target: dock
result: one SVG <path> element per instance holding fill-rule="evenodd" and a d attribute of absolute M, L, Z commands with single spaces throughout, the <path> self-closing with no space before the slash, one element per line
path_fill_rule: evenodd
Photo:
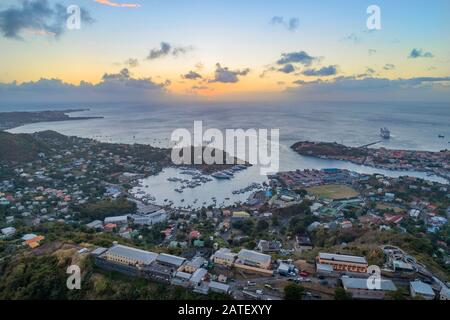
<path fill-rule="evenodd" d="M 373 145 L 383 142 L 383 140 L 378 140 L 380 141 L 376 141 L 359 147 L 360 148 L 367 148 Z"/>

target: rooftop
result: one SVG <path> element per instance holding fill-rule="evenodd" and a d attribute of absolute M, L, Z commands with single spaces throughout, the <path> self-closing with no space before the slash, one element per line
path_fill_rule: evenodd
<path fill-rule="evenodd" d="M 186 259 L 184 258 L 168 254 L 162 253 L 158 255 L 157 260 L 159 262 L 165 263 L 167 264 L 174 265 L 178 267 L 182 265 Z"/>
<path fill-rule="evenodd" d="M 252 261 L 263 264 L 270 263 L 271 259 L 270 255 L 263 254 L 252 250 L 242 249 L 238 254 L 238 258 L 240 259 Z"/>
<path fill-rule="evenodd" d="M 344 288 L 347 289 L 364 289 L 369 290 L 367 282 L 368 279 L 358 278 L 343 277 L 341 278 Z M 398 290 L 394 283 L 390 280 L 381 280 L 380 284 L 381 286 L 381 290 L 380 288 L 379 290 L 386 291 L 394 291 Z M 378 289 L 373 289 L 374 290 L 378 290 Z"/>
<path fill-rule="evenodd" d="M 319 253 L 319 257 L 320 259 L 338 261 L 343 262 L 347 262 L 361 264 L 367 264 L 367 262 L 365 258 L 364 257 L 356 256 L 345 255 L 326 253 Z"/>
<path fill-rule="evenodd" d="M 434 291 L 432 290 L 431 286 L 421 281 L 413 281 L 409 283 L 411 287 L 414 291 L 415 292 L 419 294 L 430 295 L 434 295 Z"/>
<path fill-rule="evenodd" d="M 107 252 L 111 254 L 129 258 L 131 259 L 138 260 L 142 261 L 145 264 L 149 264 L 155 260 L 158 256 L 158 254 L 152 252 L 146 251 L 139 249 L 121 245 L 117 245 L 112 247 L 107 251 Z"/>

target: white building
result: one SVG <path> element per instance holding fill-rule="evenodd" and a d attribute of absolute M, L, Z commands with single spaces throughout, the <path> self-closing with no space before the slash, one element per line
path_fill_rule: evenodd
<path fill-rule="evenodd" d="M 6 227 L 8 228 L 1 229 L 1 233 L 5 236 L 11 236 L 15 234 L 16 233 L 16 229 L 13 227 Z"/>
<path fill-rule="evenodd" d="M 410 291 L 411 295 L 413 298 L 417 297 L 421 297 L 427 300 L 432 300 L 435 298 L 435 294 L 431 286 L 419 280 L 414 281 L 410 282 Z"/>
<path fill-rule="evenodd" d="M 128 222 L 128 216 L 126 215 L 122 216 L 107 217 L 104 219 L 104 223 L 107 224 L 111 223 L 114 224 L 127 224 Z"/>

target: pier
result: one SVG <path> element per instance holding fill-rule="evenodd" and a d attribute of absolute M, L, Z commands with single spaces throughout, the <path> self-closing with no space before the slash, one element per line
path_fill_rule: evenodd
<path fill-rule="evenodd" d="M 373 145 L 383 142 L 383 140 L 378 140 L 380 141 L 377 141 L 367 144 L 364 145 L 359 147 L 360 148 L 367 148 Z"/>

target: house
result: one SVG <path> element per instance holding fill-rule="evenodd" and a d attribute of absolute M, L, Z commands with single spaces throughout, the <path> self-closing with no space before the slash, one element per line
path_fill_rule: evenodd
<path fill-rule="evenodd" d="M 104 223 L 107 224 L 113 224 L 120 225 L 127 224 L 128 222 L 128 216 L 126 215 L 124 215 L 122 216 L 107 217 L 104 219 Z"/>
<path fill-rule="evenodd" d="M 435 298 L 435 294 L 431 286 L 419 280 L 414 281 L 410 282 L 410 293 L 412 298 L 420 297 L 426 300 L 432 300 Z"/>
<path fill-rule="evenodd" d="M 107 223 L 109 224 L 104 225 L 104 229 L 105 231 L 110 232 L 114 231 L 115 228 L 117 228 L 117 225 L 112 223 Z"/>
<path fill-rule="evenodd" d="M 317 264 L 322 264 L 331 265 L 335 271 L 345 271 L 350 272 L 365 273 L 367 272 L 368 264 L 364 257 L 345 255 L 336 254 L 328 253 L 319 253 L 319 255 L 316 259 Z"/>
<path fill-rule="evenodd" d="M 92 229 L 98 230 L 103 229 L 103 222 L 99 220 L 95 220 L 87 224 L 86 225 L 87 228 Z"/>
<path fill-rule="evenodd" d="M 388 292 L 396 291 L 397 289 L 394 283 L 390 280 L 380 280 L 380 285 L 378 289 L 370 289 L 367 283 L 368 279 L 362 278 L 353 278 L 346 276 L 342 276 L 341 280 L 345 291 L 351 293 L 354 299 L 368 299 L 372 300 L 377 299 L 383 300 Z"/>
<path fill-rule="evenodd" d="M 39 246 L 41 241 L 45 239 L 45 237 L 43 236 L 36 236 L 34 237 L 24 241 L 23 244 L 28 246 L 32 249 L 33 249 Z"/>
<path fill-rule="evenodd" d="M 335 273 L 334 272 L 333 266 L 327 264 L 323 264 L 317 263 L 316 266 L 316 272 L 318 276 L 331 276 Z"/>
<path fill-rule="evenodd" d="M 231 220 L 232 219 L 233 221 L 246 219 L 250 218 L 250 214 L 244 211 L 235 211 L 237 212 L 233 212 Z"/>
<path fill-rule="evenodd" d="M 268 252 L 278 252 L 281 250 L 282 246 L 281 242 L 279 241 L 274 241 L 260 240 L 257 246 L 257 249 L 261 252 L 263 253 Z"/>
<path fill-rule="evenodd" d="M 16 229 L 13 227 L 9 227 L 1 229 L 1 233 L 5 236 L 7 237 L 12 236 L 16 233 Z"/>
<path fill-rule="evenodd" d="M 233 266 L 234 262 L 236 258 L 236 254 L 232 252 L 231 251 L 230 249 L 226 248 L 220 248 L 219 250 L 214 253 L 211 257 L 211 260 L 216 264 L 230 267 Z"/>
<path fill-rule="evenodd" d="M 129 217 L 133 220 L 133 223 L 140 225 L 152 225 L 166 221 L 168 219 L 168 215 L 164 209 L 162 209 L 155 212 L 143 215 L 141 214 L 134 214 Z"/>

